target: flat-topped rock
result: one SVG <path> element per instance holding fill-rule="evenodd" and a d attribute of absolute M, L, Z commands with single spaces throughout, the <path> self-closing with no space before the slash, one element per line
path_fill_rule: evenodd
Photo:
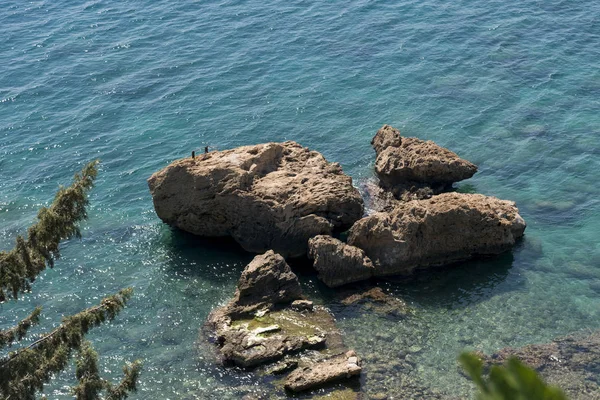
<path fill-rule="evenodd" d="M 326 384 L 342 379 L 347 379 L 360 374 L 362 370 L 359 359 L 353 351 L 349 352 L 294 370 L 285 380 L 285 388 L 294 392 L 298 392 L 318 388 Z"/>
<path fill-rule="evenodd" d="M 308 239 L 319 234 L 330 234 L 336 230 L 346 230 L 363 215 L 363 201 L 357 189 L 353 187 L 351 178 L 344 174 L 339 164 L 329 162 L 319 153 L 308 149 L 294 142 L 289 141 L 282 143 L 270 143 L 241 147 L 230 150 L 210 152 L 196 157 L 178 160 L 152 175 L 148 181 L 156 212 L 163 221 L 173 226 L 200 236 L 212 237 L 231 236 L 246 250 L 259 253 L 272 249 L 284 256 L 301 256 L 306 254 Z"/>
<path fill-rule="evenodd" d="M 358 221 L 349 231 L 348 244 L 363 249 L 374 265 L 377 276 L 392 275 L 409 275 L 417 268 L 443 265 L 477 256 L 498 254 L 510 249 L 523 234 L 526 226 L 514 202 L 501 200 L 478 194 L 444 193 L 427 200 L 417 200 L 406 202 L 400 202 L 392 211 L 375 213 Z"/>
<path fill-rule="evenodd" d="M 477 171 L 477 167 L 468 161 L 461 158 L 455 153 L 432 142 L 414 138 L 401 137 L 399 130 L 388 125 L 384 125 L 376 134 L 371 143 L 377 154 L 375 170 L 383 185 L 389 187 L 401 186 L 409 190 L 411 186 L 415 186 L 415 191 L 419 190 L 422 197 L 426 194 L 425 187 L 430 186 L 435 193 L 457 182 L 472 177 Z"/>
<path fill-rule="evenodd" d="M 314 267 L 319 273 L 318 277 L 329 287 L 338 287 L 349 283 L 356 282 L 368 279 L 376 273 L 372 262 L 366 255 L 364 251 L 356 247 L 348 245 L 339 240 L 329 236 L 320 235 L 309 240 L 309 258 L 314 259 Z"/>

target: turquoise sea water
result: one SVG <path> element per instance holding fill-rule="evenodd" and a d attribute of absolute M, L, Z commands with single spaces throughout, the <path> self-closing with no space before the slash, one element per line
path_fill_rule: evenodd
<path fill-rule="evenodd" d="M 457 396 L 467 396 L 470 388 L 456 370 L 455 358 L 464 347 L 486 351 L 544 341 L 578 330 L 600 328 L 600 186 L 600 3 L 591 1 L 367 1 L 291 2 L 102 0 L 83 2 L 64 0 L 27 2 L 3 0 L 0 9 L 0 248 L 10 248 L 17 233 L 26 231 L 40 206 L 48 204 L 59 184 L 68 184 L 73 173 L 92 158 L 102 159 L 101 175 L 91 197 L 90 220 L 84 224 L 83 239 L 65 242 L 62 260 L 35 283 L 32 294 L 18 302 L 0 305 L 0 328 L 10 325 L 37 305 L 44 306 L 45 330 L 59 322 L 60 315 L 74 313 L 129 284 L 137 295 L 114 323 L 94 330 L 90 337 L 101 353 L 104 373 L 117 379 L 124 360 L 143 358 L 145 367 L 136 399 L 231 399 L 271 389 L 251 375 L 215 367 L 208 346 L 198 339 L 198 331 L 210 310 L 230 298 L 241 269 L 252 258 L 232 244 L 202 240 L 168 229 L 156 217 L 145 181 L 153 172 L 207 145 L 219 149 L 267 141 L 295 140 L 339 162 L 359 187 L 372 177 L 374 155 L 369 139 L 384 122 L 398 127 L 405 135 L 431 139 L 479 165 L 480 172 L 460 188 L 514 200 L 528 223 L 525 240 L 509 255 L 421 274 L 414 281 L 378 283 L 411 304 L 416 317 L 401 321 L 345 308 L 308 273 L 301 277 L 307 294 L 334 311 L 347 340 L 366 360 L 363 391 L 397 393 L 407 380 Z M 50 399 L 67 399 L 72 375 L 64 373 L 47 389 Z M 415 368 L 398 370 L 385 362 L 405 355 L 408 349 Z"/>

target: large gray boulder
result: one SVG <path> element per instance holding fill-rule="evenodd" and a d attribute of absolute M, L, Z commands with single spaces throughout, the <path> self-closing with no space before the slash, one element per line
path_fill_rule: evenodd
<path fill-rule="evenodd" d="M 282 143 L 268 143 L 209 153 L 176 161 L 151 176 L 148 181 L 156 212 L 163 221 L 173 226 L 200 236 L 212 237 L 231 236 L 246 250 L 259 253 L 272 249 L 284 256 L 301 256 L 306 254 L 308 239 L 319 234 L 330 234 L 336 230 L 346 230 L 363 215 L 363 201 L 357 189 L 353 187 L 351 178 L 344 174 L 339 164 L 329 162 L 319 153 L 308 149 L 294 142 L 289 141 Z"/>
<path fill-rule="evenodd" d="M 526 226 L 525 222 L 519 214 L 514 202 L 502 200 L 478 194 L 445 193 L 426 200 L 400 202 L 392 211 L 375 213 L 358 221 L 349 231 L 348 244 L 362 249 L 372 261 L 377 275 L 409 275 L 417 268 L 437 266 L 471 258 L 475 256 L 498 254 L 510 249 L 523 234 Z"/>
<path fill-rule="evenodd" d="M 400 185 L 407 188 L 414 184 L 420 191 L 424 187 L 431 187 L 435 193 L 448 187 L 453 183 L 472 177 L 477 171 L 477 167 L 468 161 L 461 158 L 455 153 L 430 141 L 425 141 L 415 138 L 402 137 L 399 130 L 388 125 L 384 125 L 375 135 L 371 143 L 377 154 L 375 170 L 382 184 L 388 187 L 394 187 Z"/>
<path fill-rule="evenodd" d="M 375 269 L 372 263 L 363 250 L 353 246 L 348 245 L 339 240 L 329 236 L 320 235 L 309 240 L 309 258 L 314 259 L 314 268 L 318 271 L 320 279 L 329 287 L 336 287 L 351 283 L 365 280 L 371 278 L 375 273 Z"/>

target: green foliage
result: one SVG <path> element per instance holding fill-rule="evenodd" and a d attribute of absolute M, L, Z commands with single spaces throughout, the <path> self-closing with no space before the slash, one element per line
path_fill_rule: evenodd
<path fill-rule="evenodd" d="M 94 400 L 100 398 L 101 392 L 105 390 L 107 394 L 106 400 L 119 400 L 126 399 L 131 391 L 136 391 L 136 384 L 141 368 L 141 363 L 136 361 L 130 365 L 126 365 L 123 369 L 124 377 L 120 384 L 115 386 L 108 381 L 100 377 L 98 366 L 98 357 L 96 352 L 92 347 L 90 343 L 85 341 L 79 350 L 79 356 L 76 363 L 76 376 L 79 382 L 72 390 L 74 395 L 77 400 Z"/>
<path fill-rule="evenodd" d="M 483 363 L 477 355 L 468 353 L 463 353 L 459 359 L 464 369 L 479 389 L 477 400 L 565 400 L 567 399 L 563 392 L 558 388 L 547 385 L 538 375 L 536 371 L 524 365 L 516 358 L 509 359 L 505 366 L 493 366 L 487 379 L 483 377 Z"/>
<path fill-rule="evenodd" d="M 41 308 L 37 307 L 29 316 L 19 322 L 17 326 L 6 330 L 0 331 L 0 348 L 11 344 L 15 341 L 21 340 L 26 334 L 30 327 L 38 323 L 41 312 Z"/>
<path fill-rule="evenodd" d="M 0 303 L 10 298 L 17 299 L 20 292 L 29 291 L 31 282 L 48 266 L 52 267 L 60 255 L 59 248 L 59 243 L 63 240 L 80 235 L 78 223 L 87 218 L 86 207 L 88 203 L 87 193 L 93 187 L 97 174 L 97 167 L 98 161 L 93 161 L 85 166 L 80 173 L 76 174 L 72 185 L 68 187 L 60 187 L 50 207 L 40 209 L 37 216 L 38 221 L 28 229 L 27 240 L 19 235 L 16 240 L 15 247 L 9 251 L 0 252 Z"/>
<path fill-rule="evenodd" d="M 72 389 L 74 395 L 77 400 L 92 400 L 98 398 L 104 387 L 104 381 L 100 376 L 98 366 L 98 357 L 96 352 L 92 347 L 90 343 L 85 341 L 79 350 L 79 355 L 76 364 L 76 376 L 79 382 L 79 384 Z"/>
<path fill-rule="evenodd" d="M 100 377 L 97 354 L 84 337 L 90 329 L 115 318 L 133 294 L 132 288 L 127 288 L 114 295 L 104 298 L 98 306 L 89 308 L 75 315 L 64 317 L 62 323 L 50 333 L 43 334 L 33 343 L 9 353 L 0 358 L 0 399 L 32 400 L 54 376 L 66 368 L 74 352 L 78 352 L 76 363 L 76 376 L 78 383 L 72 390 L 76 400 L 99 400 L 105 392 L 105 400 L 121 400 L 127 398 L 130 392 L 135 391 L 142 364 L 138 361 L 124 367 L 124 377 L 117 386 Z M 92 187 L 97 174 L 97 160 L 85 166 L 81 172 L 75 175 L 73 184 L 66 188 L 61 186 L 50 207 L 40 209 L 36 223 L 29 228 L 27 238 L 17 237 L 15 246 L 11 251 L 0 252 L 0 303 L 9 299 L 17 299 L 19 294 L 30 290 L 30 285 L 47 266 L 52 267 L 60 255 L 59 245 L 62 240 L 80 236 L 78 223 L 87 218 L 86 207 L 88 203 L 87 194 Z M 39 322 L 41 308 L 36 308 L 31 314 L 13 327 L 0 332 L 0 349 L 24 338 L 31 327 Z"/>
<path fill-rule="evenodd" d="M 77 377 L 80 382 L 76 388 L 78 396 L 80 392 L 87 395 L 91 395 L 94 382 L 91 377 L 94 371 L 98 371 L 97 365 L 90 365 L 97 362 L 97 355 L 91 355 L 92 349 L 85 344 L 83 339 L 90 329 L 99 325 L 108 320 L 112 320 L 125 305 L 132 294 L 132 288 L 122 290 L 117 294 L 103 299 L 100 305 L 87 309 L 75 315 L 64 318 L 62 324 L 51 332 L 44 335 L 29 346 L 11 353 L 0 361 L 0 393 L 8 398 L 23 399 L 35 399 L 35 393 L 42 390 L 45 383 L 49 382 L 53 375 L 65 369 L 74 350 L 78 350 L 80 354 L 79 361 L 77 365 Z M 135 376 L 139 375 L 139 366 L 137 370 L 130 371 L 126 377 L 128 382 Z M 76 397 L 87 400 L 96 399 L 99 397 Z M 135 384 L 126 386 L 131 389 L 135 389 Z M 103 388 L 113 388 L 104 384 Z"/>

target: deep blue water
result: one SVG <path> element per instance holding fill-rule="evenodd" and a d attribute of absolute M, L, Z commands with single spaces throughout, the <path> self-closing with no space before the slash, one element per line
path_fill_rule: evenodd
<path fill-rule="evenodd" d="M 33 222 L 38 207 L 48 204 L 59 184 L 68 184 L 73 173 L 92 158 L 103 160 L 98 183 L 91 196 L 90 219 L 84 224 L 83 239 L 65 242 L 62 260 L 35 283 L 32 294 L 15 303 L 0 305 L 0 327 L 9 325 L 37 305 L 44 306 L 45 330 L 59 322 L 60 315 L 74 313 L 127 285 L 135 287 L 136 297 L 114 323 L 94 330 L 90 337 L 101 353 L 104 373 L 117 379 L 123 361 L 142 357 L 145 367 L 136 399 L 238 398 L 250 391 L 270 390 L 251 376 L 214 367 L 208 346 L 198 341 L 198 331 L 210 310 L 230 298 L 240 272 L 251 257 L 230 244 L 203 241 L 168 229 L 155 215 L 145 180 L 156 170 L 207 145 L 217 149 L 268 141 L 294 140 L 323 153 L 330 161 L 339 161 L 358 187 L 371 177 L 374 157 L 369 141 L 381 124 L 393 124 L 408 136 L 431 139 L 479 165 L 480 172 L 461 188 L 516 201 L 528 225 L 525 240 L 511 254 L 422 275 L 412 282 L 386 282 L 381 284 L 413 305 L 417 316 L 404 322 L 367 314 L 348 313 L 311 275 L 302 277 L 307 292 L 335 312 L 349 344 L 365 355 L 374 352 L 392 359 L 412 343 L 417 368 L 409 372 L 390 371 L 384 383 L 368 372 L 378 366 L 367 366 L 363 390 L 394 393 L 406 375 L 421 383 L 462 396 L 469 387 L 456 371 L 456 356 L 464 347 L 487 351 L 543 341 L 578 330 L 600 328 L 600 186 L 600 3 L 591 1 L 367 1 L 291 2 L 102 0 L 83 3 L 66 0 L 24 2 L 3 0 L 0 12 L 0 248 L 11 248 L 15 236 Z M 64 373 L 47 389 L 51 399 L 68 398 L 69 373 Z"/>

